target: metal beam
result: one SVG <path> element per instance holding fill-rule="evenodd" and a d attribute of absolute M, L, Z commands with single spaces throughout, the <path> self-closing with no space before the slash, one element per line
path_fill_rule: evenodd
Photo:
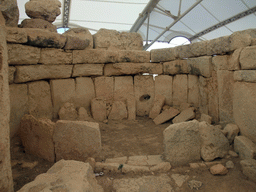
<path fill-rule="evenodd" d="M 150 0 L 150 1 L 146 6 L 142 12 L 142 13 L 139 14 L 139 16 L 133 25 L 130 30 L 130 32 L 137 32 L 142 25 L 145 21 L 150 13 L 151 13 L 154 8 L 158 3 L 161 0 Z"/>
<path fill-rule="evenodd" d="M 256 12 L 256 6 L 254 7 L 236 15 L 217 24 L 210 27 L 198 33 L 190 38 L 188 39 L 191 41 L 204 35 L 219 28 L 224 26 L 235 21 L 251 14 Z"/>
<path fill-rule="evenodd" d="M 71 0 L 64 0 L 63 12 L 63 16 L 62 27 L 64 28 L 68 28 L 69 20 L 70 10 Z"/>

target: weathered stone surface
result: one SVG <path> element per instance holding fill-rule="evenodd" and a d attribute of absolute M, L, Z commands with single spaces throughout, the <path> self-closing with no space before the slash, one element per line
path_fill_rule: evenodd
<path fill-rule="evenodd" d="M 188 58 L 187 61 L 189 70 L 189 74 L 196 75 L 198 75 L 206 77 L 211 77 L 212 69 L 213 71 L 212 60 L 211 62 L 212 58 L 211 56 L 202 56 L 204 57 L 192 58 Z"/>
<path fill-rule="evenodd" d="M 88 77 L 78 77 L 80 78 L 76 78 L 75 85 L 75 97 L 74 101 L 76 109 L 78 107 L 83 107 L 88 111 L 90 111 L 91 101 L 94 97 L 95 99 L 95 91 L 94 84 L 92 79 Z"/>
<path fill-rule="evenodd" d="M 84 28 L 70 28 L 69 30 L 64 33 L 64 35 L 67 35 L 77 37 L 83 40 L 87 40 L 89 41 L 89 45 L 84 49 L 93 49 L 93 37 L 88 29 Z"/>
<path fill-rule="evenodd" d="M 103 120 L 107 119 L 107 109 L 106 102 L 104 98 L 95 98 L 91 100 L 91 109 L 92 117 L 97 121 L 105 121 Z"/>
<path fill-rule="evenodd" d="M 188 92 L 188 76 L 186 75 L 176 75 L 175 77 L 174 75 L 173 86 L 173 104 L 174 106 L 178 106 L 182 103 L 187 103 L 188 97 L 187 90 Z"/>
<path fill-rule="evenodd" d="M 207 55 L 210 55 L 223 54 L 231 51 L 230 44 L 230 36 L 224 36 L 222 37 L 221 37 L 214 39 L 208 41 L 207 44 Z"/>
<path fill-rule="evenodd" d="M 240 49 L 236 49 L 228 58 L 228 70 L 234 70 L 232 71 L 236 70 L 240 70 L 240 65 L 239 60 L 241 52 L 243 49 L 244 48 L 238 48 Z"/>
<path fill-rule="evenodd" d="M 149 113 L 149 117 L 152 119 L 155 119 L 160 113 L 163 106 L 165 102 L 165 96 L 157 94 L 155 94 L 154 102 L 152 107 Z"/>
<path fill-rule="evenodd" d="M 206 122 L 210 125 L 211 125 L 212 121 L 212 117 L 208 115 L 205 114 L 201 114 L 200 121 L 201 122 L 205 121 Z"/>
<path fill-rule="evenodd" d="M 57 34 L 57 27 L 51 23 L 45 20 L 41 19 L 24 19 L 19 26 L 21 28 L 34 28 L 43 29 L 47 30 L 51 32 L 56 32 Z"/>
<path fill-rule="evenodd" d="M 8 76 L 9 84 L 12 84 L 14 81 L 14 75 L 16 71 L 16 68 L 11 66 L 9 66 L 8 71 Z"/>
<path fill-rule="evenodd" d="M 93 119 L 89 116 L 87 111 L 84 107 L 80 107 L 78 110 L 78 120 L 81 121 L 92 121 Z"/>
<path fill-rule="evenodd" d="M 53 138 L 53 134 L 55 127 L 55 122 L 54 124 L 51 120 L 44 118 L 36 119 L 34 116 L 30 115 L 26 115 L 22 117 L 20 124 L 19 135 L 26 152 L 30 153 L 31 154 L 47 160 L 54 163 L 55 159 L 54 147 Z"/>
<path fill-rule="evenodd" d="M 256 70 L 238 70 L 240 71 L 235 71 L 234 74 L 234 80 L 237 81 L 249 82 L 256 83 Z"/>
<path fill-rule="evenodd" d="M 208 83 L 207 78 L 202 77 L 204 76 L 199 76 L 199 111 L 202 115 L 202 113 L 207 114 L 209 113 L 209 109 L 208 96 L 208 91 L 207 87 Z"/>
<path fill-rule="evenodd" d="M 103 75 L 103 72 L 104 64 L 76 64 L 75 66 L 74 64 L 73 74 L 72 72 L 72 77 L 91 76 L 99 76 Z"/>
<path fill-rule="evenodd" d="M 36 18 L 43 19 L 50 22 L 54 22 L 57 16 L 59 16 L 61 12 L 60 10 L 61 4 L 61 2 L 57 0 L 46 0 L 42 2 L 42 1 L 37 0 L 33 0 L 28 2 L 25 4 L 25 10 L 27 15 L 31 18 Z"/>
<path fill-rule="evenodd" d="M 51 96 L 50 85 L 45 81 L 35 81 L 37 82 L 28 83 L 28 106 L 29 114 L 34 116 L 36 118 L 45 118 L 52 119 L 53 117 L 53 108 Z"/>
<path fill-rule="evenodd" d="M 18 44 L 8 44 L 8 63 L 13 65 L 36 64 L 37 64 L 40 58 L 40 48 L 29 46 Z"/>
<path fill-rule="evenodd" d="M 192 75 L 188 75 L 188 103 L 194 104 L 192 105 L 195 107 L 199 107 L 199 80 L 198 76 Z"/>
<path fill-rule="evenodd" d="M 207 55 L 207 47 L 208 41 L 199 41 L 201 42 L 197 42 L 190 44 L 192 54 L 196 57 L 197 56 L 202 56 Z"/>
<path fill-rule="evenodd" d="M 211 174 L 216 175 L 226 175 L 228 173 L 228 169 L 224 166 L 222 164 L 219 164 L 212 166 L 210 169 Z"/>
<path fill-rule="evenodd" d="M 11 109 L 10 118 L 10 137 L 13 137 L 17 132 L 19 127 L 20 121 L 23 116 L 28 113 L 28 89 L 26 84 L 12 84 L 9 86 L 10 92 L 10 105 Z"/>
<path fill-rule="evenodd" d="M 120 101 L 114 101 L 109 115 L 108 118 L 108 119 L 117 120 L 122 120 L 127 118 L 128 116 L 127 107 L 126 109 L 126 104 L 124 102 Z"/>
<path fill-rule="evenodd" d="M 249 29 L 247 30 L 234 32 L 230 37 L 230 47 L 232 51 L 240 48 L 245 47 L 252 45 L 254 40 L 252 40 L 256 38 L 256 30 L 254 29 Z"/>
<path fill-rule="evenodd" d="M 92 167 L 87 163 L 76 161 L 69 160 L 65 161 L 66 160 L 61 160 L 53 165 L 46 173 L 40 175 L 33 181 L 27 184 L 21 188 L 18 192 L 22 192 L 43 191 L 52 191 L 57 192 L 64 191 L 62 192 L 70 191 L 74 191 L 78 192 L 82 191 L 99 192 L 104 192 L 103 188 L 98 184 L 95 178 Z"/>
<path fill-rule="evenodd" d="M 0 24 L 1 26 L 5 26 L 5 19 L 1 11 L 0 12 Z"/>
<path fill-rule="evenodd" d="M 147 156 L 130 156 L 128 159 L 127 164 L 129 165 L 140 166 L 144 166 L 148 165 L 147 160 L 148 159 Z"/>
<path fill-rule="evenodd" d="M 94 48 L 97 49 L 119 50 L 142 50 L 143 48 L 143 40 L 140 34 L 138 33 L 133 33 L 121 32 L 121 33 L 115 30 L 103 29 L 102 27 L 97 33 L 93 35 L 94 43 Z"/>
<path fill-rule="evenodd" d="M 191 107 L 192 108 L 189 108 L 185 110 L 184 110 L 177 116 L 171 121 L 174 123 L 179 123 L 187 121 L 192 119 L 195 118 L 195 108 Z"/>
<path fill-rule="evenodd" d="M 251 140 L 244 136 L 236 136 L 234 140 L 234 151 L 238 153 L 240 158 L 243 159 L 255 159 L 256 157 L 256 146 Z"/>
<path fill-rule="evenodd" d="M 165 159 L 175 166 L 178 165 L 182 165 L 195 161 L 200 160 L 200 148 L 201 144 L 199 130 L 199 122 L 195 120 L 192 121 L 176 124 L 171 125 L 167 128 L 165 129 L 163 133 L 164 137 L 164 153 Z"/>
<path fill-rule="evenodd" d="M 56 118 L 58 117 L 58 113 L 62 105 L 67 102 L 71 102 L 71 104 L 74 100 L 75 88 L 75 83 L 74 79 L 62 79 L 60 80 L 51 80 L 50 82 L 52 98 L 53 106 L 54 110 L 53 111 L 53 117 Z"/>
<path fill-rule="evenodd" d="M 94 81 L 95 87 L 96 97 L 104 97 L 107 101 L 111 103 L 113 101 L 114 97 L 114 78 L 112 77 L 96 77 Z"/>
<path fill-rule="evenodd" d="M 158 125 L 163 123 L 173 118 L 179 114 L 180 112 L 180 111 L 174 108 L 170 107 L 170 108 L 165 110 L 160 114 L 153 120 L 156 125 Z"/>
<path fill-rule="evenodd" d="M 154 83 L 153 76 L 149 75 L 147 76 L 143 76 L 135 76 L 134 79 L 134 87 L 136 103 L 136 112 L 137 116 L 145 116 L 149 115 L 149 112 L 153 104 L 155 93 L 155 87 Z"/>
<path fill-rule="evenodd" d="M 181 103 L 179 107 L 179 109 L 181 112 L 193 106 L 191 105 L 193 104 L 187 103 Z"/>
<path fill-rule="evenodd" d="M 99 127 L 98 123 L 82 121 L 70 121 L 60 120 L 56 122 L 56 128 L 54 129 L 53 140 L 55 144 L 56 162 L 62 159 L 69 160 L 74 160 L 85 161 L 89 157 L 95 158 L 100 156 L 101 150 L 101 136 Z"/>
<path fill-rule="evenodd" d="M 229 141 L 230 144 L 233 143 L 235 137 L 238 136 L 239 131 L 240 131 L 237 125 L 235 124 L 228 124 L 224 127 L 223 131 L 226 132 L 227 132 L 227 136 L 226 136 Z"/>
<path fill-rule="evenodd" d="M 63 48 L 66 42 L 66 38 L 64 35 L 53 32 L 51 32 L 47 30 L 41 29 L 25 28 L 26 31 L 28 36 L 28 40 L 27 44 L 33 46 L 39 47 L 58 48 Z"/>
<path fill-rule="evenodd" d="M 233 113 L 233 97 L 234 83 L 233 72 L 224 70 L 221 70 L 217 71 L 218 88 L 219 100 L 219 113 L 220 121 L 224 123 L 230 123 L 234 122 Z"/>
<path fill-rule="evenodd" d="M 85 39 L 87 40 L 82 39 L 78 37 L 66 35 L 67 40 L 65 45 L 63 49 L 68 50 L 84 50 L 85 48 L 89 46 L 89 40 Z"/>
<path fill-rule="evenodd" d="M 0 10 L 5 19 L 5 25 L 11 27 L 16 27 L 18 26 L 19 16 L 19 9 L 16 0 L 8 0 L 10 1 L 1 0 L 1 3 Z"/>
<path fill-rule="evenodd" d="M 64 49 L 47 48 L 42 48 L 41 50 L 41 54 L 40 58 L 39 63 L 44 64 L 57 64 L 55 65 L 62 64 L 72 64 L 72 52 L 66 51 L 62 50 Z"/>
<path fill-rule="evenodd" d="M 12 27 L 8 27 L 6 28 L 7 30 L 7 35 L 6 39 L 8 43 L 26 43 L 28 40 L 26 31 L 23 29 Z"/>
<path fill-rule="evenodd" d="M 106 159 L 105 162 L 106 163 L 116 163 L 120 165 L 121 164 L 125 164 L 126 163 L 128 158 L 126 157 L 128 156 L 124 156 L 124 157 L 110 158 Z"/>
<path fill-rule="evenodd" d="M 182 59 L 193 57 L 193 53 L 192 53 L 190 44 L 186 45 L 183 45 L 175 47 L 177 53 L 179 58 Z"/>
<path fill-rule="evenodd" d="M 254 159 L 248 159 L 240 161 L 241 167 L 242 165 L 243 174 L 247 176 L 249 178 L 255 182 L 256 182 L 256 160 Z"/>
<path fill-rule="evenodd" d="M 256 46 L 250 46 L 245 48 L 241 51 L 239 61 L 240 61 L 241 69 L 256 69 Z"/>
<path fill-rule="evenodd" d="M 157 172 L 166 172 L 170 171 L 171 167 L 171 164 L 168 162 L 163 162 L 161 163 L 160 163 L 152 167 L 150 167 L 150 171 Z"/>
<path fill-rule="evenodd" d="M 58 113 L 59 119 L 62 120 L 68 120 L 73 121 L 77 120 L 78 116 L 78 114 L 73 103 L 70 103 L 68 102 L 64 104 L 60 109 Z"/>
<path fill-rule="evenodd" d="M 189 69 L 188 65 L 187 60 L 174 60 L 176 61 L 172 61 L 163 63 L 163 70 L 164 74 L 176 75 L 177 74 L 187 74 L 189 73 Z"/>
<path fill-rule="evenodd" d="M 255 98 L 256 90 L 256 84 L 252 83 L 236 82 L 234 85 L 233 107 L 233 111 L 234 115 L 235 123 L 239 128 L 242 135 L 246 136 L 254 142 L 256 142 L 256 132 L 255 128 L 256 124 L 256 118 L 254 114 L 255 114 L 256 108 L 256 96 Z"/>
<path fill-rule="evenodd" d="M 125 62 L 144 63 L 149 63 L 150 61 L 150 52 L 146 51 L 129 50 L 121 50 L 117 52 L 119 53 L 118 56 L 118 60 L 116 60 L 120 63 Z"/>
<path fill-rule="evenodd" d="M 227 161 L 225 165 L 225 167 L 229 169 L 233 169 L 235 165 L 234 164 L 232 161 Z"/>
<path fill-rule="evenodd" d="M 107 76 L 112 76 L 127 75 L 144 73 L 157 74 L 162 74 L 163 71 L 162 66 L 161 64 L 149 63 L 117 63 L 113 64 L 106 64 L 104 68 L 104 75 Z"/>
<path fill-rule="evenodd" d="M 228 70 L 229 66 L 230 58 L 228 55 L 217 55 L 212 57 L 212 61 L 214 68 L 216 71 L 219 70 Z M 233 54 L 232 55 L 233 57 Z"/>
<path fill-rule="evenodd" d="M 177 57 L 176 58 L 177 53 L 175 51 L 177 50 L 173 48 L 165 48 L 163 49 L 153 49 L 150 51 L 151 57 L 151 62 L 162 62 L 175 60 Z"/>
<path fill-rule="evenodd" d="M 229 144 L 228 140 L 222 133 L 220 129 L 218 129 L 211 125 L 205 122 L 200 122 L 199 124 L 199 128 L 200 136 L 202 140 L 201 151 L 201 156 L 204 160 L 205 161 L 211 161 L 217 158 L 223 158 L 227 153 L 228 155 L 229 148 Z"/>
<path fill-rule="evenodd" d="M 173 98 L 172 94 L 173 86 L 173 77 L 168 75 L 160 75 L 155 77 L 155 95 L 159 94 L 164 96 L 165 98 L 165 104 L 170 105 L 172 105 Z"/>
<path fill-rule="evenodd" d="M 17 69 L 15 77 L 15 83 L 19 83 L 32 81 L 44 79 L 50 79 L 67 78 L 71 77 L 72 70 L 73 66 L 71 65 L 31 65 L 29 66 L 18 66 L 16 67 Z"/>

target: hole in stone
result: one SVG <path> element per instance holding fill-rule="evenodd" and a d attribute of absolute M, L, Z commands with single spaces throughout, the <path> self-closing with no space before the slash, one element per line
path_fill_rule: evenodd
<path fill-rule="evenodd" d="M 139 100 L 143 102 L 144 101 L 146 101 L 150 99 L 152 97 L 150 95 L 146 94 L 145 94 L 141 96 Z"/>

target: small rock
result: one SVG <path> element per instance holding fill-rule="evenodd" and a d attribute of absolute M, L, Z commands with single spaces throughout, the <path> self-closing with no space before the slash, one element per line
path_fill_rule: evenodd
<path fill-rule="evenodd" d="M 224 166 L 222 164 L 219 164 L 212 166 L 210 169 L 211 174 L 216 175 L 226 175 L 228 173 L 228 169 Z"/>
<path fill-rule="evenodd" d="M 108 122 L 108 120 L 106 119 L 102 121 L 104 122 L 103 123 L 107 124 Z"/>
<path fill-rule="evenodd" d="M 229 150 L 229 152 L 228 152 L 230 156 L 234 157 L 238 157 L 239 156 L 236 152 Z"/>
<path fill-rule="evenodd" d="M 229 141 L 230 144 L 233 143 L 235 137 L 239 135 L 238 134 L 240 131 L 237 125 L 235 124 L 227 124 L 223 130 L 225 133 L 226 131 L 226 136 Z"/>
<path fill-rule="evenodd" d="M 87 158 L 86 162 L 88 162 L 91 166 L 94 171 L 96 164 L 96 163 L 95 159 L 91 157 Z"/>
<path fill-rule="evenodd" d="M 219 129 L 222 130 L 224 128 L 220 125 L 215 125 L 214 127 Z"/>
<path fill-rule="evenodd" d="M 230 169 L 234 168 L 234 163 L 232 161 L 228 161 L 227 163 L 226 161 L 226 168 Z"/>
<path fill-rule="evenodd" d="M 203 183 L 200 181 L 194 180 L 190 180 L 192 181 L 188 181 L 188 185 L 190 188 L 190 189 L 194 190 L 192 189 L 198 190 L 202 187 Z"/>
<path fill-rule="evenodd" d="M 208 115 L 204 114 L 201 114 L 200 122 L 203 122 L 204 121 L 210 124 L 212 123 L 212 117 Z"/>
<path fill-rule="evenodd" d="M 181 187 L 183 184 L 189 177 L 188 175 L 173 174 L 171 176 L 172 178 L 175 182 L 178 187 Z"/>
<path fill-rule="evenodd" d="M 74 106 L 74 104 L 70 103 L 69 104 L 68 102 L 64 104 L 60 109 L 58 115 L 59 115 L 59 119 L 62 120 L 76 120 L 78 116 L 77 112 Z"/>
<path fill-rule="evenodd" d="M 162 109 L 164 110 L 162 111 L 164 111 L 170 108 L 172 106 L 166 105 L 164 105 Z"/>
<path fill-rule="evenodd" d="M 90 117 L 89 116 L 87 111 L 84 107 L 80 107 L 78 110 L 78 120 L 81 121 L 90 121 L 93 119 Z"/>
<path fill-rule="evenodd" d="M 22 162 L 22 163 L 21 167 L 24 168 L 28 168 L 33 169 L 37 164 L 38 166 L 38 161 L 36 161 L 32 163 L 30 162 Z"/>
<path fill-rule="evenodd" d="M 243 174 L 245 175 L 255 182 L 256 182 L 256 160 L 254 159 L 248 159 L 240 161 L 241 167 L 242 165 Z"/>

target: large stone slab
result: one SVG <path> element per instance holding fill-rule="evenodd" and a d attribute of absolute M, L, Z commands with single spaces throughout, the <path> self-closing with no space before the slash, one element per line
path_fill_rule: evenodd
<path fill-rule="evenodd" d="M 101 136 L 99 127 L 98 123 L 82 121 L 72 121 L 60 120 L 56 122 L 56 128 L 54 129 L 53 140 L 55 144 L 56 161 L 63 159 L 68 160 L 72 160 L 85 161 L 89 157 L 95 158 L 100 156 L 101 150 Z"/>
<path fill-rule="evenodd" d="M 154 119 L 160 114 L 161 110 L 165 103 L 165 96 L 157 94 L 155 94 L 154 102 L 152 107 L 149 113 L 149 117 L 152 119 Z"/>
<path fill-rule="evenodd" d="M 88 42 L 90 41 L 86 39 L 82 39 L 78 37 L 74 36 L 66 35 L 66 40 L 67 38 L 65 46 L 64 45 L 63 49 L 68 50 L 83 50 L 88 47 L 90 42 Z"/>
<path fill-rule="evenodd" d="M 187 74 L 189 73 L 189 69 L 188 65 L 187 60 L 174 60 L 176 61 L 172 61 L 163 63 L 163 68 L 164 74 L 174 75 L 179 74 Z"/>
<path fill-rule="evenodd" d="M 23 116 L 28 113 L 28 89 L 26 84 L 12 84 L 9 86 L 10 90 L 10 105 L 11 109 L 10 116 L 10 137 L 13 137 L 17 132 L 19 128 L 20 121 Z"/>
<path fill-rule="evenodd" d="M 215 70 L 228 70 L 229 66 L 229 57 L 230 59 L 229 55 L 215 55 L 217 56 L 213 56 L 212 59 L 213 66 Z"/>
<path fill-rule="evenodd" d="M 104 64 L 76 64 L 75 66 L 74 64 L 73 74 L 72 72 L 72 77 L 90 76 L 102 76 L 103 74 L 103 72 Z"/>
<path fill-rule="evenodd" d="M 233 109 L 235 123 L 238 125 L 238 126 L 242 135 L 246 136 L 254 142 L 256 142 L 256 132 L 255 128 L 256 124 L 256 118 L 254 114 L 256 110 L 256 96 L 255 98 L 256 90 L 256 83 L 237 82 L 234 85 Z"/>
<path fill-rule="evenodd" d="M 199 107 L 199 80 L 198 76 L 192 75 L 188 75 L 188 100 L 187 102 L 191 104 L 193 104 L 194 107 Z"/>
<path fill-rule="evenodd" d="M 173 104 L 174 106 L 178 106 L 182 103 L 187 103 L 188 97 L 188 76 L 186 75 L 176 75 L 175 77 L 174 75 L 173 86 Z"/>
<path fill-rule="evenodd" d="M 176 49 L 172 48 L 166 48 L 162 49 L 153 49 L 150 51 L 151 55 L 151 62 L 162 62 L 175 60 L 177 57 L 178 56 L 176 52 Z"/>
<path fill-rule="evenodd" d="M 244 136 L 236 136 L 234 140 L 234 151 L 238 153 L 240 158 L 243 159 L 255 159 L 256 157 L 256 146 L 251 140 Z"/>
<path fill-rule="evenodd" d="M 89 163 L 82 162 L 70 160 L 64 161 L 66 160 L 61 160 L 53 165 L 46 173 L 41 174 L 37 176 L 35 180 L 23 186 L 18 192 L 45 191 L 56 191 L 54 192 L 61 191 L 74 191 L 78 192 L 82 191 L 99 192 L 104 192 L 103 188 L 98 184 L 96 179 L 92 168 Z"/>
<path fill-rule="evenodd" d="M 190 45 L 192 54 L 196 57 L 199 56 L 203 56 L 207 55 L 207 47 L 208 41 L 201 41 L 199 42 L 194 42 L 191 44 Z"/>
<path fill-rule="evenodd" d="M 170 108 L 165 110 L 160 114 L 153 120 L 156 125 L 158 125 L 163 123 L 173 118 L 179 114 L 180 112 L 180 111 L 174 108 L 170 107 Z"/>
<path fill-rule="evenodd" d="M 96 97 L 104 97 L 108 102 L 112 102 L 114 98 L 114 78 L 112 77 L 96 77 L 94 81 L 95 87 Z"/>
<path fill-rule="evenodd" d="M 8 71 L 8 76 L 9 84 L 12 84 L 14 81 L 14 77 L 16 70 L 16 68 L 12 66 L 9 66 Z"/>
<path fill-rule="evenodd" d="M 189 74 L 202 76 L 207 77 L 211 77 L 212 69 L 213 71 L 212 61 L 212 57 L 210 56 L 205 56 L 201 57 L 193 58 L 188 58 L 187 61 L 189 69 Z"/>
<path fill-rule="evenodd" d="M 150 52 L 146 51 L 132 50 L 120 50 L 119 53 L 117 62 L 118 61 L 119 63 L 126 62 L 143 63 L 149 63 L 150 61 Z"/>
<path fill-rule="evenodd" d="M 240 161 L 241 167 L 242 165 L 243 174 L 247 176 L 249 178 L 255 182 L 256 182 L 256 160 L 254 159 L 248 159 Z"/>
<path fill-rule="evenodd" d="M 26 31 L 24 29 L 13 27 L 9 27 L 5 28 L 7 29 L 7 35 L 6 39 L 8 43 L 26 43 L 28 40 Z"/>
<path fill-rule="evenodd" d="M 45 20 L 41 19 L 24 19 L 19 26 L 21 28 L 35 28 L 47 30 L 51 32 L 56 32 L 57 34 L 57 27 L 51 23 Z"/>
<path fill-rule="evenodd" d="M 186 109 L 182 111 L 180 111 L 182 112 L 171 121 L 174 123 L 179 123 L 194 119 L 196 114 L 195 114 L 194 110 L 195 112 L 195 108 L 193 107 Z"/>
<path fill-rule="evenodd" d="M 185 59 L 188 58 L 193 57 L 193 55 L 190 44 L 186 45 L 183 45 L 175 47 L 177 53 L 179 58 L 181 59 Z"/>
<path fill-rule="evenodd" d="M 224 54 L 231 51 L 230 44 L 230 36 L 224 36 L 222 37 L 221 37 L 214 39 L 208 41 L 207 44 L 207 55 L 211 55 Z"/>
<path fill-rule="evenodd" d="M 256 83 L 256 70 L 238 70 L 240 71 L 235 71 L 234 74 L 234 80 L 236 81 L 240 81 L 247 82 Z"/>
<path fill-rule="evenodd" d="M 104 98 L 100 97 L 99 98 L 95 98 L 91 100 L 91 109 L 92 117 L 97 121 L 103 121 L 107 119 L 107 107 L 106 100 Z"/>
<path fill-rule="evenodd" d="M 245 48 L 241 51 L 239 61 L 240 61 L 241 69 L 256 69 L 256 46 L 250 46 Z"/>
<path fill-rule="evenodd" d="M 8 44 L 8 63 L 12 65 L 24 65 L 29 64 L 29 65 L 38 63 L 40 58 L 40 48 L 25 45 L 17 44 Z"/>
<path fill-rule="evenodd" d="M 135 76 L 134 79 L 134 87 L 136 103 L 136 112 L 137 116 L 145 116 L 149 115 L 149 112 L 153 104 L 155 93 L 155 87 L 154 83 L 153 76 L 149 75 L 145 75 L 140 76 Z"/>
<path fill-rule="evenodd" d="M 201 114 L 203 114 L 201 113 L 207 114 L 209 113 L 208 96 L 208 91 L 207 87 L 208 83 L 207 78 L 202 77 L 204 76 L 199 76 L 199 95 L 200 93 L 199 102 L 199 110 Z"/>
<path fill-rule="evenodd" d="M 163 133 L 164 139 L 164 153 L 165 159 L 171 163 L 171 165 L 177 166 L 178 165 L 184 165 L 194 161 L 200 160 L 201 159 L 200 154 L 201 140 L 199 132 L 199 122 L 195 120 L 192 121 L 170 125 L 168 128 L 165 129 Z"/>
<path fill-rule="evenodd" d="M 28 106 L 29 114 L 33 115 L 36 118 L 45 118 L 52 119 L 53 115 L 53 108 L 51 96 L 50 86 L 48 82 L 44 81 L 35 81 L 37 82 L 28 83 Z"/>
<path fill-rule="evenodd" d="M 53 106 L 53 117 L 56 118 L 59 116 L 57 115 L 62 105 L 66 103 L 66 102 L 70 102 L 72 103 L 74 99 L 75 89 L 75 83 L 74 79 L 63 79 L 59 80 L 51 80 L 50 82 L 52 98 Z"/>
<path fill-rule="evenodd" d="M 29 66 L 17 66 L 17 69 L 15 77 L 15 83 L 21 83 L 26 82 L 39 80 L 46 79 L 54 79 L 67 78 L 71 77 L 72 70 L 73 66 L 71 65 L 31 65 Z"/>
<path fill-rule="evenodd" d="M 57 64 L 55 65 L 62 64 L 72 64 L 72 52 L 68 51 L 64 51 L 63 49 L 47 48 L 42 48 L 41 50 L 41 54 L 40 58 L 39 63 L 44 64 L 51 64 L 49 65 Z"/>
<path fill-rule="evenodd" d="M 120 120 L 127 119 L 128 115 L 127 109 L 126 107 L 126 103 L 122 101 L 114 101 L 109 114 L 108 117 L 108 119 L 116 120 Z"/>
<path fill-rule="evenodd" d="M 34 116 L 30 115 L 25 115 L 21 120 L 20 124 L 19 135 L 26 152 L 39 157 L 47 160 L 51 162 L 55 162 L 55 152 L 53 140 L 53 134 L 55 127 L 55 122 L 54 124 L 51 120 L 44 118 L 40 119 L 36 119 Z"/>
<path fill-rule="evenodd" d="M 160 94 L 158 95 L 163 95 L 165 98 L 165 104 L 170 105 L 172 105 L 173 99 L 173 94 L 172 96 L 173 88 L 173 77 L 168 75 L 160 75 L 155 77 L 155 95 Z"/>
<path fill-rule="evenodd" d="M 232 51 L 240 48 L 245 47 L 252 45 L 253 45 L 254 41 L 254 40 L 256 37 L 256 30 L 254 29 L 249 29 L 247 30 L 234 32 L 230 37 L 230 47 Z"/>
<path fill-rule="evenodd" d="M 241 52 L 244 49 L 242 48 L 238 48 L 240 49 L 236 49 L 230 56 L 226 56 L 228 57 L 228 70 L 240 70 L 240 62 L 239 60 Z"/>

